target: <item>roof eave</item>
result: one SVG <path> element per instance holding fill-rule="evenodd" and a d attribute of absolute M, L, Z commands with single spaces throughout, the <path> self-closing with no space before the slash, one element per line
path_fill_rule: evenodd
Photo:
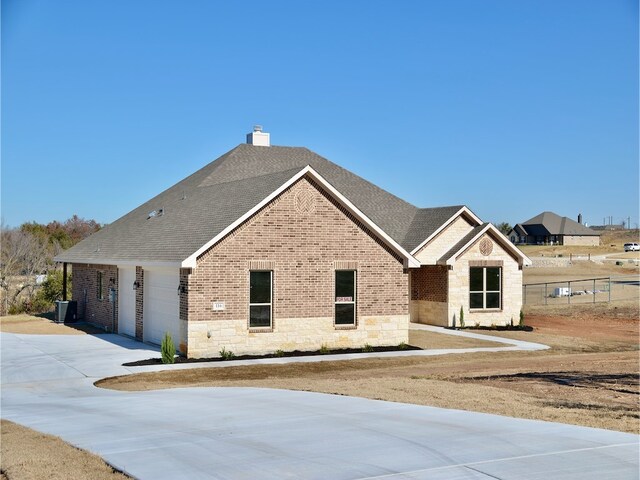
<path fill-rule="evenodd" d="M 110 265 L 117 266 L 138 266 L 150 268 L 152 267 L 161 268 L 182 268 L 182 262 L 178 261 L 137 260 L 125 260 L 82 257 L 78 258 L 72 258 L 66 257 L 62 254 L 54 257 L 54 261 L 59 263 L 78 264 Z"/>

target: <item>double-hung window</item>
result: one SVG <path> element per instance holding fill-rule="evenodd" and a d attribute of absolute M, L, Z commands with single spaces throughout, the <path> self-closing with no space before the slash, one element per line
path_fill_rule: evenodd
<path fill-rule="evenodd" d="M 357 276 L 355 270 L 335 270 L 335 326 L 356 326 L 356 284 Z"/>
<path fill-rule="evenodd" d="M 249 313 L 249 328 L 272 328 L 272 295 L 273 271 L 250 271 Z"/>
<path fill-rule="evenodd" d="M 501 267 L 470 267 L 470 309 L 501 309 Z"/>

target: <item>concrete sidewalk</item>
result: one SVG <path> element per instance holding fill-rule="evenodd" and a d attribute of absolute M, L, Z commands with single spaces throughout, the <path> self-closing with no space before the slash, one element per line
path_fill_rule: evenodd
<path fill-rule="evenodd" d="M 440 327 L 411 323 L 409 329 L 418 330 L 424 330 L 442 334 L 491 341 L 504 344 L 504 347 L 483 347 L 416 350 L 339 354 L 334 354 L 294 357 L 266 358 L 262 359 L 204 362 L 168 365 L 154 365 L 131 367 L 123 367 L 132 373 L 199 368 L 218 368 L 247 365 L 264 364 L 307 363 L 374 358 L 421 356 L 434 356 L 458 353 L 517 351 L 532 351 L 548 349 L 549 347 L 542 344 L 511 339 L 496 336 L 473 333 L 464 331 L 447 329 Z"/>
<path fill-rule="evenodd" d="M 2 417 L 59 437 L 97 454 L 116 467 L 140 479 L 199 478 L 236 479 L 326 478 L 337 479 L 574 479 L 638 479 L 638 436 L 630 434 L 469 412 L 304 392 L 246 388 L 190 388 L 143 392 L 121 392 L 95 388 L 92 383 L 100 377 L 128 373 L 121 363 L 158 355 L 155 349 L 115 335 L 57 336 L 17 335 L 1 333 Z"/>

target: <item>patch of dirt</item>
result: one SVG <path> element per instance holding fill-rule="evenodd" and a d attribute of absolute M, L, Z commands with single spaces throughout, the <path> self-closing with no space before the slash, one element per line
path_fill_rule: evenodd
<path fill-rule="evenodd" d="M 98 456 L 72 446 L 58 437 L 47 435 L 6 420 L 0 420 L 1 445 L 0 466 L 3 480 L 35 479 L 65 480 L 69 479 L 80 480 L 123 480 L 132 478 L 114 469 L 106 463 Z"/>
<path fill-rule="evenodd" d="M 96 334 L 105 333 L 104 330 L 85 323 L 58 324 L 46 318 L 30 315 L 22 314 L 19 315 L 0 317 L 0 332 L 23 334 L 65 335 L 73 335 Z"/>

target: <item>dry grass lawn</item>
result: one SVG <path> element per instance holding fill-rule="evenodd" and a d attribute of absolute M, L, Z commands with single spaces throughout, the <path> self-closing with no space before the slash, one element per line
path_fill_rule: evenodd
<path fill-rule="evenodd" d="M 79 480 L 123 480 L 132 478 L 115 470 L 107 464 L 98 456 L 74 447 L 57 437 L 38 432 L 6 420 L 0 420 L 1 443 L 0 470 L 3 479 L 14 480 L 66 480 L 70 479 Z"/>
<path fill-rule="evenodd" d="M 44 317 L 24 314 L 0 317 L 0 332 L 23 334 L 67 335 L 79 335 L 105 333 L 105 331 L 87 324 L 58 324 Z"/>

